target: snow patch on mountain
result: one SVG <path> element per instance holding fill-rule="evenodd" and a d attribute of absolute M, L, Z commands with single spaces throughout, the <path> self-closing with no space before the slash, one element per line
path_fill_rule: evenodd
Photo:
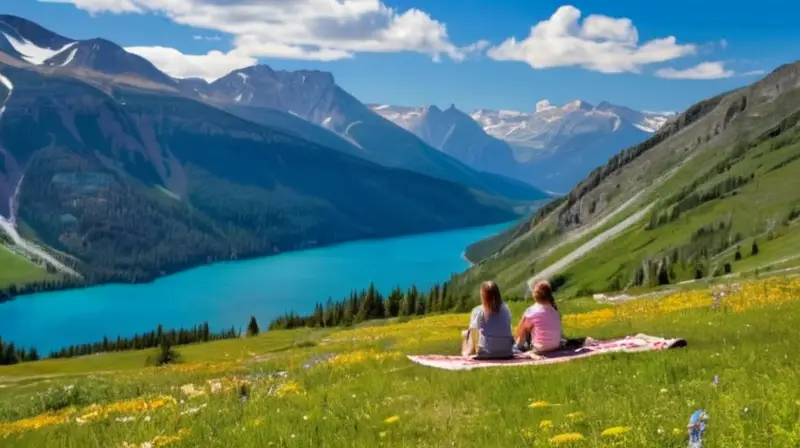
<path fill-rule="evenodd" d="M 14 87 L 12 83 L 9 78 L 8 78 L 1 73 L 0 74 L 0 84 L 2 84 L 6 87 L 9 92 L 8 96 L 10 96 L 11 92 L 12 92 Z"/>
<path fill-rule="evenodd" d="M 78 42 L 71 42 L 60 48 L 56 49 L 41 47 L 23 38 L 18 39 L 8 34 L 3 32 L 4 36 L 14 49 L 17 52 L 21 55 L 23 59 L 32 64 L 37 65 L 41 65 L 48 59 L 56 55 L 73 47 Z"/>
<path fill-rule="evenodd" d="M 66 66 L 70 64 L 74 59 L 77 53 L 78 49 L 79 48 L 72 48 L 66 59 L 60 65 L 61 67 Z"/>
<path fill-rule="evenodd" d="M 14 86 L 10 79 L 5 76 L 0 72 L 0 84 L 6 87 L 8 91 L 7 96 L 3 99 L 3 103 L 0 106 L 0 118 L 1 120 L 6 109 L 6 104 L 11 97 L 13 90 Z"/>

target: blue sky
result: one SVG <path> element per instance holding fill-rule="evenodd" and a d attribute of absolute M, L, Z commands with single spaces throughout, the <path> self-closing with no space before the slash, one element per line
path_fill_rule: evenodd
<path fill-rule="evenodd" d="M 780 65 L 800 58 L 800 33 L 796 32 L 800 3 L 795 0 L 762 0 L 756 3 L 739 0 L 679 0 L 658 4 L 620 0 L 559 2 L 539 0 L 261 0 L 16 0 L 4 3 L 4 12 L 21 15 L 71 38 L 104 37 L 146 57 L 171 75 L 213 77 L 257 61 L 279 69 L 317 69 L 333 72 L 339 84 L 365 102 L 410 105 L 436 104 L 445 107 L 452 103 L 466 112 L 476 108 L 531 110 L 537 101 L 545 98 L 558 105 L 577 98 L 596 103 L 604 100 L 642 110 L 681 110 L 703 98 L 747 84 Z"/>

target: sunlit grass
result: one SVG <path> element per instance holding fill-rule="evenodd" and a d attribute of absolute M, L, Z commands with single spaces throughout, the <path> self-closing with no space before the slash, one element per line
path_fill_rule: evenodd
<path fill-rule="evenodd" d="M 800 324 L 800 279 L 775 279 L 741 285 L 715 304 L 708 290 L 685 291 L 657 300 L 642 300 L 601 308 L 586 301 L 564 306 L 566 333 L 604 338 L 637 333 L 687 338 L 688 348 L 655 353 L 607 355 L 558 365 L 450 372 L 410 364 L 405 354 L 457 352 L 459 332 L 468 321 L 467 314 L 453 314 L 347 329 L 271 332 L 252 339 L 223 341 L 180 348 L 185 362 L 161 368 L 143 367 L 147 354 L 134 352 L 48 362 L 48 376 L 41 376 L 35 363 L 0 369 L 0 446 L 76 446 L 97 447 L 186 446 L 254 447 L 275 446 L 554 446 L 686 446 L 686 424 L 692 412 L 702 407 L 711 416 L 704 446 L 796 446 L 800 441 L 800 362 L 795 352 L 796 330 Z M 80 365 L 111 368 L 115 362 L 131 367 L 107 373 L 77 374 Z M 526 304 L 516 302 L 512 307 L 516 317 Z M 61 367 L 72 376 L 53 376 Z M 103 364 L 92 364 L 96 358 L 106 358 Z M 142 362 L 134 368 L 133 354 Z"/>

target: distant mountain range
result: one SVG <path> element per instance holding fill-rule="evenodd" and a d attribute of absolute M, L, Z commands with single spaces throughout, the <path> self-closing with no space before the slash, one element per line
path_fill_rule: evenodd
<path fill-rule="evenodd" d="M 515 178 L 543 189 L 558 192 L 566 192 L 593 169 L 603 164 L 612 156 L 626 147 L 641 142 L 664 125 L 672 114 L 641 112 L 603 102 L 596 106 L 579 100 L 557 107 L 545 100 L 538 102 L 534 111 L 529 113 L 516 111 L 479 109 L 468 115 L 452 106 L 444 111 L 432 106 L 420 108 L 386 105 L 370 105 L 374 111 L 417 135 L 429 144 L 475 168 Z"/>
<path fill-rule="evenodd" d="M 172 79 L 147 61 L 104 39 L 72 40 L 19 17 L 0 15 L 0 214 L 65 263 L 81 272 L 89 283 L 109 281 L 145 281 L 167 273 L 214 260 L 247 257 L 362 238 L 405 234 L 500 222 L 517 218 L 528 204 L 547 196 L 527 183 L 474 169 L 423 142 L 420 138 L 380 116 L 335 84 L 331 74 L 312 71 L 280 72 L 261 65 L 238 70 L 210 84 L 198 79 Z"/>
<path fill-rule="evenodd" d="M 743 282 L 754 275 L 794 275 L 800 265 L 795 255 L 800 239 L 800 191 L 797 187 L 800 168 L 800 60 L 777 68 L 763 78 L 742 87 L 700 101 L 669 120 L 649 138 L 616 154 L 571 189 L 568 194 L 546 205 L 516 227 L 468 248 L 464 255 L 479 266 L 453 279 L 456 295 L 474 290 L 483 278 L 503 278 L 505 290 L 524 291 L 536 280 L 553 279 L 559 283 L 559 298 L 582 297 L 611 293 L 619 299 L 647 288 L 686 288 L 693 284 Z M 647 127 L 640 114 L 619 124 Z M 612 109 L 607 104 L 594 107 L 575 104 L 573 108 L 589 111 Z M 540 113 L 554 110 L 543 104 Z M 623 113 L 615 110 L 614 115 L 624 118 Z"/>

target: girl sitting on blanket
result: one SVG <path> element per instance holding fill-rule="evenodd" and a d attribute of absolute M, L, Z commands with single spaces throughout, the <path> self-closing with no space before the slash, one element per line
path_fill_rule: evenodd
<path fill-rule="evenodd" d="M 486 281 L 480 287 L 481 304 L 473 309 L 469 329 L 464 334 L 462 352 L 463 356 L 473 356 L 478 359 L 507 359 L 513 357 L 512 348 L 514 341 L 511 329 L 511 313 L 507 306 L 502 300 L 500 290 L 497 284 L 492 281 Z"/>
<path fill-rule="evenodd" d="M 562 332 L 561 317 L 555 302 L 550 283 L 546 281 L 539 281 L 533 288 L 532 295 L 535 303 L 526 310 L 517 328 L 515 351 L 524 352 L 532 350 L 537 354 L 543 354 L 556 350 L 562 346 Z"/>

